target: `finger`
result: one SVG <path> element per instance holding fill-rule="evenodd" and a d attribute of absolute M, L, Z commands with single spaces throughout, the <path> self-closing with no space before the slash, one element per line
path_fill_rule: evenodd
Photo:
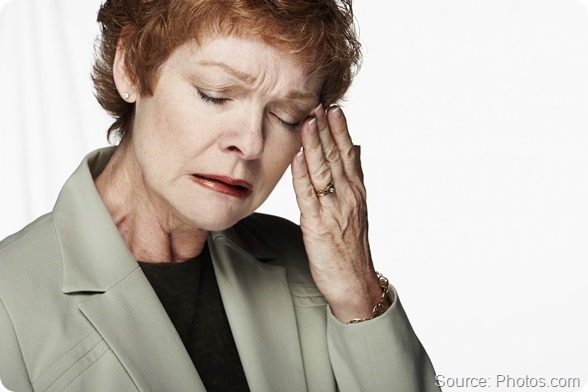
<path fill-rule="evenodd" d="M 329 166 L 331 171 L 333 181 L 340 185 L 346 183 L 345 172 L 342 164 L 340 150 L 333 137 L 331 124 L 328 120 L 327 116 L 321 104 L 314 112 L 318 130 L 318 134 L 325 160 Z"/>
<path fill-rule="evenodd" d="M 291 164 L 292 180 L 298 206 L 302 215 L 307 215 L 311 217 L 318 217 L 320 214 L 320 205 L 313 185 L 310 178 L 304 153 L 301 149 L 294 157 Z"/>
<path fill-rule="evenodd" d="M 314 117 L 304 124 L 301 130 L 302 142 L 304 153 L 304 157 L 310 180 L 315 189 L 323 189 L 333 178 L 331 168 L 325 157 L 322 144 L 319 136 L 319 132 L 317 124 L 317 118 Z"/>
<path fill-rule="evenodd" d="M 354 146 L 349 132 L 346 119 L 340 107 L 334 106 L 328 110 L 326 117 L 330 125 L 331 133 L 340 155 L 341 164 L 347 178 L 352 182 L 362 181 L 362 177 L 359 160 L 359 149 Z"/>

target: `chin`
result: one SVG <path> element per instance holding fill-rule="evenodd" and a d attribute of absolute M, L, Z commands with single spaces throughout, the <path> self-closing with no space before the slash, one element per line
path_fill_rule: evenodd
<path fill-rule="evenodd" d="M 193 219 L 190 219 L 193 227 L 199 229 L 209 231 L 220 231 L 225 230 L 233 226 L 237 223 L 242 219 L 249 215 L 251 213 L 243 214 L 234 214 L 228 213 L 225 211 L 218 214 L 203 216 L 194 217 Z"/>

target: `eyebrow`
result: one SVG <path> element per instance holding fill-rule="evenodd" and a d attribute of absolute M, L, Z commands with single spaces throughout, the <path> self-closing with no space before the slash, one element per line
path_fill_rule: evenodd
<path fill-rule="evenodd" d="M 198 65 L 199 64 L 205 66 L 216 66 L 222 68 L 223 70 L 247 84 L 251 84 L 255 82 L 256 78 L 250 74 L 241 71 L 234 68 L 227 64 L 222 62 L 212 61 L 199 61 Z M 295 90 L 288 93 L 287 98 L 290 99 L 315 99 L 316 95 L 312 93 L 308 93 L 300 91 Z"/>

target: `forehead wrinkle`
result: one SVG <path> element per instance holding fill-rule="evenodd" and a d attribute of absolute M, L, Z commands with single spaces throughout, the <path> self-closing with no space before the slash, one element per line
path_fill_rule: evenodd
<path fill-rule="evenodd" d="M 303 100 L 316 99 L 318 98 L 315 93 L 311 93 L 295 90 L 290 92 L 289 92 L 286 98 L 290 100 Z"/>
<path fill-rule="evenodd" d="M 256 79 L 255 77 L 245 72 L 238 70 L 234 68 L 229 65 L 222 62 L 202 60 L 198 62 L 199 65 L 208 66 L 214 66 L 222 68 L 226 72 L 237 78 L 245 83 L 250 84 L 250 85 L 254 83 Z"/>

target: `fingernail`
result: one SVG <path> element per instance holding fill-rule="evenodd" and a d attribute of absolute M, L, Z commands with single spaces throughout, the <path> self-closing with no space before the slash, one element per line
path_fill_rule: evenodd
<path fill-rule="evenodd" d="M 336 118 L 340 118 L 343 117 L 343 112 L 339 106 L 338 105 L 334 105 L 329 108 L 329 113 Z"/>
<path fill-rule="evenodd" d="M 303 160 L 304 153 L 302 149 L 300 149 L 295 156 L 295 159 L 300 162 L 304 161 Z"/>
<path fill-rule="evenodd" d="M 324 111 L 322 103 L 318 103 L 320 104 L 314 109 L 314 113 L 318 115 L 318 114 L 323 113 L 324 113 Z"/>
<path fill-rule="evenodd" d="M 309 129 L 313 131 L 317 130 L 316 129 L 316 117 L 312 117 L 309 122 L 308 125 Z"/>

